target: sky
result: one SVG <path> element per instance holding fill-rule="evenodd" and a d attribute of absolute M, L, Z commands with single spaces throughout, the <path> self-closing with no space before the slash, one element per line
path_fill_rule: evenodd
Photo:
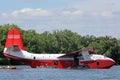
<path fill-rule="evenodd" d="M 98 37 L 101 36 L 110 36 L 118 38 L 120 38 L 120 0 L 6 0 L 1 0 L 0 3 L 0 25 L 7 24 L 15 24 L 19 26 L 21 28 L 25 30 L 34 29 L 36 32 L 41 33 L 45 31 L 53 32 L 55 30 L 62 30 L 67 29 L 77 33 L 83 36 L 86 35 L 93 35 Z"/>

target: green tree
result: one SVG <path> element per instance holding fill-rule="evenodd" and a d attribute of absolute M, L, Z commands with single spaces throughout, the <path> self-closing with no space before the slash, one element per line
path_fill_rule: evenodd
<path fill-rule="evenodd" d="M 44 53 L 67 53 L 72 51 L 76 51 L 81 49 L 84 48 L 94 48 L 96 52 L 96 54 L 100 54 L 103 53 L 107 56 L 111 57 L 112 58 L 119 64 L 120 64 L 120 40 L 117 39 L 110 36 L 100 37 L 96 37 L 92 35 L 81 36 L 81 35 L 66 29 L 64 30 L 56 30 L 51 33 L 47 31 L 44 32 L 40 34 L 41 33 L 36 33 L 36 31 L 34 30 L 23 30 L 18 26 L 14 24 L 6 24 L 4 25 L 0 25 L 0 57 L 4 58 L 3 53 L 5 43 L 7 34 L 9 29 L 15 28 L 19 29 L 21 32 L 23 38 L 23 42 L 25 49 L 26 50 L 30 52 L 39 53 L 37 54 Z"/>

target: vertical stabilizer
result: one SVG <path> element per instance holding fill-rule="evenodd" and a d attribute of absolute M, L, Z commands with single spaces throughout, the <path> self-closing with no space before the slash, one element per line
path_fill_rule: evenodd
<path fill-rule="evenodd" d="M 22 39 L 22 37 L 19 30 L 15 29 L 12 29 L 8 31 L 8 36 L 7 34 L 5 47 L 6 48 L 10 47 L 9 46 L 17 45 L 21 48 L 20 49 L 24 50 Z"/>

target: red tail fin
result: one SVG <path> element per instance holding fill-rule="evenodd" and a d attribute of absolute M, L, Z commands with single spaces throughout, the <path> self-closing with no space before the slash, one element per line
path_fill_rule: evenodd
<path fill-rule="evenodd" d="M 17 45 L 21 48 L 20 49 L 24 50 L 22 39 L 22 37 L 19 30 L 15 29 L 10 29 L 12 30 L 9 30 L 6 41 L 5 48 L 6 48 L 13 45 Z"/>

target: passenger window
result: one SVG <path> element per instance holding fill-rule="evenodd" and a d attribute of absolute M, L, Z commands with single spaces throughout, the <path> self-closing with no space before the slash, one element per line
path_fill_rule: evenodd
<path fill-rule="evenodd" d="M 36 58 L 37 57 L 34 57 L 34 61 Z"/>
<path fill-rule="evenodd" d="M 100 63 L 98 62 L 96 62 L 97 67 Z"/>
<path fill-rule="evenodd" d="M 54 65 L 58 65 L 58 61 L 54 61 Z"/>

